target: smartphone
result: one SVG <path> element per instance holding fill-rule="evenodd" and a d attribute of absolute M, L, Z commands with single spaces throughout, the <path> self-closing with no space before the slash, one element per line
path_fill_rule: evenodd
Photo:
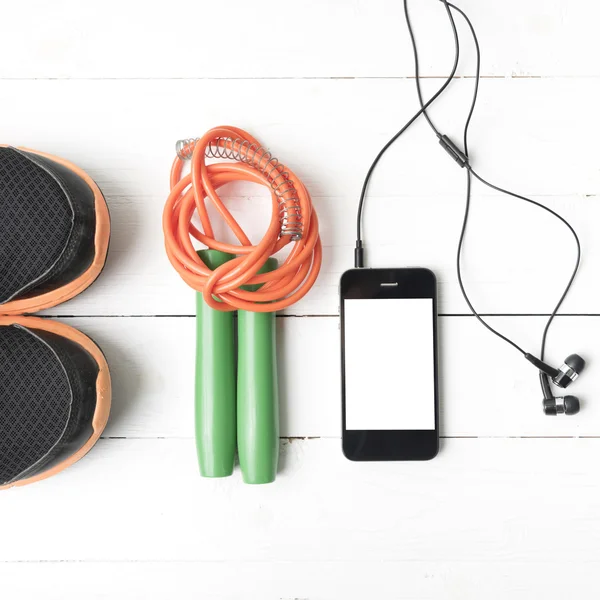
<path fill-rule="evenodd" d="M 341 333 L 343 452 L 348 459 L 355 461 L 429 460 L 437 456 L 439 445 L 437 338 L 437 288 L 435 274 L 426 268 L 374 269 L 363 268 L 346 271 L 342 276 L 340 284 L 340 327 Z"/>

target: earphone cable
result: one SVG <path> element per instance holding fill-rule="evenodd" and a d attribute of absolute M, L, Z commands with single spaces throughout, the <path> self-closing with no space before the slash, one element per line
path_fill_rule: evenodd
<path fill-rule="evenodd" d="M 471 175 L 489 188 L 504 194 L 527 202 L 544 210 L 564 224 L 572 235 L 576 245 L 576 258 L 574 267 L 562 294 L 547 320 L 543 332 L 540 350 L 540 360 L 544 360 L 547 337 L 550 326 L 563 303 L 571 288 L 578 271 L 581 259 L 581 246 L 579 238 L 574 229 L 568 221 L 554 210 L 539 202 L 491 183 L 475 172 L 468 161 L 465 166 L 467 170 L 467 198 L 463 223 L 457 253 L 457 273 L 462 294 L 474 316 L 491 331 L 524 354 L 523 349 L 507 337 L 501 334 L 484 321 L 473 307 L 463 285 L 460 262 L 460 257 L 469 214 L 472 185 Z M 468 130 L 477 100 L 480 78 L 481 51 L 478 39 L 474 28 L 468 16 L 459 8 L 446 0 L 441 0 L 445 6 L 449 7 L 459 13 L 465 20 L 471 32 L 476 50 L 476 66 L 475 85 L 470 109 L 463 133 L 464 154 L 468 159 Z M 441 134 L 434 128 L 439 138 Z M 417 79 L 417 85 L 420 90 L 420 84 Z"/>
<path fill-rule="evenodd" d="M 374 170 L 381 158 L 390 146 L 421 116 L 425 114 L 427 109 L 437 100 L 450 84 L 453 79 L 457 69 L 459 60 L 459 50 L 460 48 L 457 29 L 451 11 L 447 7 L 447 12 L 454 36 L 455 48 L 455 54 L 453 66 L 451 72 L 442 85 L 436 92 L 427 102 L 423 103 L 420 97 L 421 107 L 409 120 L 381 149 L 373 161 L 368 170 L 362 188 L 357 213 L 357 234 L 355 256 L 355 267 L 360 268 L 364 267 L 362 236 L 362 216 L 369 183 Z M 413 48 L 418 72 L 418 56 L 415 44 Z M 408 13 L 407 0 L 404 0 L 404 8 L 405 14 L 408 19 Z M 427 119 L 435 132 L 436 130 L 428 115 Z"/>
<path fill-rule="evenodd" d="M 404 0 L 404 13 L 411 42 L 412 47 L 416 87 L 419 103 L 422 109 L 422 114 L 438 138 L 442 135 L 434 124 L 427 111 L 427 106 L 424 107 L 423 97 L 420 82 L 420 63 L 416 39 L 409 14 L 407 0 Z M 455 46 L 456 66 L 460 55 L 460 42 L 455 22 L 449 6 L 446 5 L 446 9 L 452 28 Z M 452 71 L 454 76 L 456 68 Z"/>
<path fill-rule="evenodd" d="M 534 205 L 544 210 L 562 222 L 570 231 L 574 239 L 576 246 L 576 257 L 575 264 L 567 284 L 559 300 L 552 311 L 547 321 L 543 332 L 540 353 L 540 360 L 544 360 L 545 349 L 548 331 L 550 326 L 557 314 L 571 288 L 578 271 L 581 259 L 581 246 L 579 238 L 573 227 L 564 217 L 545 205 L 534 200 L 502 188 L 491 183 L 485 180 L 469 166 L 468 168 L 470 173 L 483 184 L 497 191 L 524 201 Z"/>
<path fill-rule="evenodd" d="M 428 101 L 424 103 L 421 87 L 418 51 L 415 37 L 409 15 L 407 0 L 404 0 L 404 12 L 413 50 L 417 93 L 421 108 L 397 134 L 382 148 L 369 168 L 362 190 L 357 215 L 357 238 L 355 254 L 355 267 L 363 267 L 363 252 L 361 232 L 362 213 L 369 181 L 375 167 L 385 152 L 419 116 L 423 115 L 443 146 L 461 166 L 466 168 L 467 182 L 465 210 L 457 247 L 456 262 L 457 276 L 462 295 L 473 315 L 492 333 L 513 347 L 526 357 L 531 356 L 514 341 L 499 332 L 482 318 L 473 305 L 464 286 L 460 261 L 470 212 L 473 177 L 491 189 L 524 201 L 543 209 L 563 223 L 574 237 L 577 251 L 575 265 L 565 289 L 547 321 L 543 332 L 539 359 L 544 360 L 546 341 L 549 328 L 562 304 L 571 288 L 579 267 L 581 255 L 580 241 L 575 231 L 568 221 L 552 209 L 532 199 L 510 191 L 491 183 L 475 172 L 469 162 L 468 141 L 468 131 L 477 100 L 480 80 L 481 53 L 477 35 L 469 18 L 461 9 L 446 0 L 440 0 L 444 5 L 448 14 L 455 40 L 455 62 L 451 73 L 444 83 Z M 460 52 L 460 42 L 451 9 L 459 13 L 465 20 L 471 32 L 476 49 L 476 70 L 474 90 L 468 115 L 463 130 L 463 151 L 436 128 L 426 111 L 440 96 L 448 86 L 456 71 Z"/>
<path fill-rule="evenodd" d="M 473 95 L 468 115 L 465 124 L 463 134 L 463 143 L 467 169 L 467 189 L 465 209 L 456 255 L 456 267 L 458 283 L 463 297 L 469 308 L 478 321 L 492 333 L 525 355 L 525 350 L 509 338 L 498 331 L 481 317 L 473 305 L 466 291 L 463 280 L 460 260 L 470 212 L 472 180 L 470 167 L 468 161 L 468 130 L 476 104 L 479 88 L 481 57 L 478 40 L 471 23 L 464 12 L 456 6 L 442 0 L 454 23 L 450 10 L 452 8 L 461 14 L 466 20 L 473 34 L 477 50 L 476 57 L 476 75 Z M 436 135 L 440 140 L 443 136 L 433 123 L 424 104 L 420 80 L 419 58 L 415 35 L 410 18 L 406 0 L 404 6 L 405 17 L 413 51 L 415 70 L 415 80 L 418 98 L 423 111 L 423 115 Z M 457 36 L 455 42 L 460 52 L 460 42 Z M 457 31 L 454 26 L 453 31 L 456 35 Z"/>

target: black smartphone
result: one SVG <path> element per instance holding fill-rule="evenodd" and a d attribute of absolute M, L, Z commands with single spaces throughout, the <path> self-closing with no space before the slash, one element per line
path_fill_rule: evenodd
<path fill-rule="evenodd" d="M 424 268 L 378 269 L 361 268 L 347 271 L 342 276 L 340 284 L 340 311 L 341 327 L 343 452 L 349 460 L 359 461 L 429 460 L 436 456 L 439 448 L 437 317 L 437 287 L 434 272 Z"/>

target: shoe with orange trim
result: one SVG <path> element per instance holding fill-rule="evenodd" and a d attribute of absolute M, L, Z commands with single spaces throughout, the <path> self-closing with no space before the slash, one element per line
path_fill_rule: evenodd
<path fill-rule="evenodd" d="M 106 360 L 97 345 L 82 333 L 64 324 L 45 319 L 19 315 L 52 307 L 73 297 L 91 285 L 103 268 L 106 259 L 110 234 L 110 222 L 106 202 L 97 185 L 85 172 L 65 160 L 32 150 L 0 147 L 0 489 L 32 483 L 56 474 L 83 457 L 99 439 L 108 419 L 111 401 L 110 377 Z"/>
<path fill-rule="evenodd" d="M 32 483 L 56 474 L 83 457 L 98 440 L 108 420 L 111 401 L 111 387 L 108 366 L 102 352 L 92 340 L 77 330 L 65 324 L 34 317 L 0 317 L 0 489 Z"/>
<path fill-rule="evenodd" d="M 0 146 L 0 314 L 25 314 L 52 307 L 75 296 L 87 288 L 100 274 L 106 259 L 110 234 L 110 223 L 108 209 L 102 193 L 91 177 L 72 163 L 54 156 L 27 149 Z"/>

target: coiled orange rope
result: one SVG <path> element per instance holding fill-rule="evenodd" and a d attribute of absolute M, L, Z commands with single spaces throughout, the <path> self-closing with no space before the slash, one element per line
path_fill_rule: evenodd
<path fill-rule="evenodd" d="M 299 178 L 276 159 L 245 131 L 232 127 L 217 127 L 196 140 L 187 140 L 178 145 L 178 153 L 171 170 L 171 190 L 162 216 L 167 257 L 185 282 L 203 295 L 205 302 L 214 309 L 224 311 L 240 309 L 257 312 L 273 312 L 287 307 L 301 299 L 310 290 L 318 275 L 322 260 L 322 248 L 318 230 L 318 220 L 309 193 Z M 247 181 L 262 184 L 271 190 L 273 208 L 270 224 L 262 240 L 254 246 L 219 197 L 218 188 L 232 181 Z M 206 207 L 208 197 L 239 240 L 240 245 L 226 244 L 215 239 Z M 192 237 L 211 249 L 239 255 L 212 271 L 204 264 L 193 245 Z M 295 243 L 284 262 L 274 271 L 256 275 L 268 258 L 290 243 Z M 206 163 L 207 156 L 237 159 L 236 162 Z M 182 177 L 184 160 L 191 156 L 191 173 Z M 194 226 L 191 221 L 195 211 L 199 216 L 203 232 Z M 255 291 L 243 290 L 241 285 L 265 284 Z"/>

